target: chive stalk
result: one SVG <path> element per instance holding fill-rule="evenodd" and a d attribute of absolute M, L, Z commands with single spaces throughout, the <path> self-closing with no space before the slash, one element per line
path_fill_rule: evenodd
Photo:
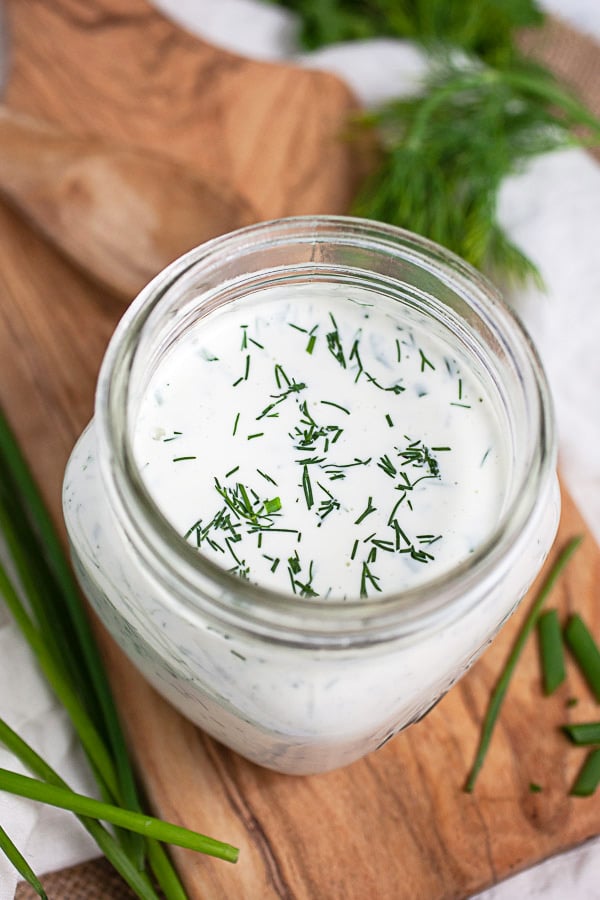
<path fill-rule="evenodd" d="M 535 599 L 518 635 L 503 671 L 491 695 L 482 728 L 479 744 L 473 764 L 465 785 L 465 789 L 468 793 L 473 791 L 478 774 L 483 765 L 497 719 L 514 671 L 526 642 L 537 622 L 543 606 L 568 562 L 582 541 L 582 537 L 578 536 L 570 540 L 557 558 Z"/>
<path fill-rule="evenodd" d="M 192 850 L 234 863 L 238 860 L 239 850 L 233 846 L 174 824 L 168 823 L 147 815 L 110 804 L 82 795 L 71 790 L 14 772 L 0 768 L 0 789 L 32 800 L 68 810 L 82 816 L 108 822 L 141 835 Z"/>
<path fill-rule="evenodd" d="M 581 671 L 589 685 L 597 701 L 600 702 L 600 651 L 590 632 L 579 614 L 574 614 L 569 620 L 565 629 L 565 639 Z"/>
<path fill-rule="evenodd" d="M 600 783 L 600 747 L 589 753 L 584 763 L 570 792 L 574 796 L 585 797 L 593 795 Z"/>
<path fill-rule="evenodd" d="M 557 610 L 553 609 L 542 614 L 539 619 L 538 626 L 538 631 L 544 690 L 545 695 L 550 695 L 564 682 L 566 675 L 565 669 L 563 645 L 561 629 Z"/>
<path fill-rule="evenodd" d="M 569 737 L 574 744 L 581 745 L 600 744 L 600 722 L 592 722 L 588 723 L 583 723 L 569 724 L 562 727 L 563 732 Z"/>

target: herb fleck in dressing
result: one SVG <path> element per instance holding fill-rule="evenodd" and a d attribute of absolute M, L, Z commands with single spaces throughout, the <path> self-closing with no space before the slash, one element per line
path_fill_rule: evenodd
<path fill-rule="evenodd" d="M 307 598 L 372 598 L 422 583 L 466 559 L 491 532 L 501 515 L 509 462 L 494 396 L 476 363 L 442 327 L 409 307 L 390 301 L 373 307 L 370 293 L 332 285 L 314 284 L 260 291 L 240 312 L 234 304 L 198 321 L 158 364 L 140 404 L 134 439 L 134 453 L 147 488 L 173 527 L 201 552 L 240 578 Z"/>

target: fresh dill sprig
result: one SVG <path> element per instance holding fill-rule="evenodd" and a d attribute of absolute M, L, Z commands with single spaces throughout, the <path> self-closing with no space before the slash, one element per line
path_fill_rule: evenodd
<path fill-rule="evenodd" d="M 533 0 L 500 3 L 496 0 L 466 0 L 458 4 L 440 0 L 304 0 L 274 0 L 300 14 L 302 42 L 311 48 L 334 42 L 380 36 L 407 38 L 423 46 L 429 57 L 430 71 L 417 95 L 396 99 L 360 119 L 364 127 L 375 129 L 382 142 L 382 155 L 379 167 L 363 184 L 352 211 L 359 215 L 397 225 L 423 235 L 453 250 L 473 265 L 508 282 L 532 279 L 541 287 L 541 277 L 533 262 L 513 243 L 497 221 L 499 188 L 507 176 L 519 172 L 533 156 L 581 141 L 582 129 L 592 140 L 600 141 L 600 122 L 546 68 L 522 57 L 515 42 L 516 29 L 541 24 L 545 18 Z"/>
<path fill-rule="evenodd" d="M 540 25 L 543 20 L 543 14 L 532 0 L 518 0 L 508 3 L 501 3 L 496 0 L 464 0 L 460 3 L 451 3 L 446 0 L 326 0 L 271 0 L 299 14 L 301 23 L 300 40 L 305 49 L 313 49 L 327 44 L 381 36 L 404 38 L 427 44 L 450 43 L 488 59 L 504 58 L 512 49 L 512 36 L 516 28 Z"/>
<path fill-rule="evenodd" d="M 451 249 L 478 268 L 522 280 L 531 277 L 541 281 L 534 265 L 511 241 L 497 220 L 499 190 L 506 177 L 522 170 L 526 162 L 535 155 L 575 143 L 574 128 L 585 127 L 591 135 L 600 138 L 600 124 L 549 72 L 525 60 L 515 59 L 505 68 L 493 68 L 474 58 L 457 60 L 448 55 L 438 57 L 418 96 L 392 101 L 362 120 L 380 131 L 384 147 L 382 165 L 367 181 L 357 199 L 354 211 L 368 218 L 383 220 L 418 232 Z"/>

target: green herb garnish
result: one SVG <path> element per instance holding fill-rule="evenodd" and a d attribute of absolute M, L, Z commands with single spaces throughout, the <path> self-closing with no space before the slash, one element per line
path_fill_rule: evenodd
<path fill-rule="evenodd" d="M 377 130 L 383 145 L 382 162 L 363 186 L 352 210 L 358 215 L 395 224 L 427 236 L 454 251 L 474 265 L 519 281 L 530 277 L 542 282 L 535 265 L 511 242 L 497 219 L 499 189 L 507 176 L 522 170 L 527 161 L 537 155 L 570 145 L 581 139 L 581 128 L 596 142 L 600 136 L 600 123 L 547 69 L 522 57 L 515 41 L 516 28 L 543 22 L 543 14 L 532 0 L 504 3 L 493 0 L 467 0 L 459 5 L 442 0 L 371 0 L 358 4 L 353 0 L 275 0 L 301 14 L 303 41 L 309 46 L 373 36 L 395 36 L 419 42 L 429 54 L 430 71 L 418 94 L 393 100 L 359 120 L 364 128 Z"/>
<path fill-rule="evenodd" d="M 566 676 L 561 628 L 557 611 L 553 609 L 546 612 L 541 615 L 538 622 L 538 630 L 544 689 L 546 695 L 553 693 L 564 681 Z"/>
<path fill-rule="evenodd" d="M 564 568 L 582 541 L 581 536 L 572 539 L 560 553 L 545 580 L 533 603 L 514 644 L 503 671 L 492 693 L 485 716 L 478 748 L 474 762 L 464 787 L 467 792 L 472 792 L 479 772 L 483 764 L 491 739 L 496 722 L 513 673 L 527 639 L 535 627 L 543 607 Z"/>
<path fill-rule="evenodd" d="M 592 722 L 588 723 L 570 724 L 562 726 L 562 730 L 570 739 L 574 744 L 581 745 L 600 744 L 600 722 Z"/>
<path fill-rule="evenodd" d="M 590 687 L 597 701 L 600 702 L 600 650 L 580 615 L 574 614 L 569 620 L 565 629 L 565 640 L 579 667 Z"/>
<path fill-rule="evenodd" d="M 600 747 L 590 752 L 587 757 L 570 792 L 574 796 L 586 797 L 593 795 L 600 783 Z"/>

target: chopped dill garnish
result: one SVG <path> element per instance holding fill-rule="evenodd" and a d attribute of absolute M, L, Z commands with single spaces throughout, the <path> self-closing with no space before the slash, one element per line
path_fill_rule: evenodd
<path fill-rule="evenodd" d="M 367 580 L 375 590 L 381 592 L 382 589 L 379 586 L 379 578 L 372 573 L 368 566 L 367 562 L 363 562 L 362 567 L 361 581 L 360 594 L 361 598 L 368 598 L 367 587 Z"/>
<path fill-rule="evenodd" d="M 424 372 L 426 367 L 428 367 L 435 371 L 435 366 L 427 357 L 419 347 L 420 361 L 421 365 L 419 371 Z"/>
<path fill-rule="evenodd" d="M 302 485 L 307 506 L 307 508 L 310 510 L 314 504 L 313 494 L 311 481 L 307 465 L 303 465 Z"/>
<path fill-rule="evenodd" d="M 327 345 L 330 352 L 338 362 L 342 368 L 346 368 L 346 361 L 337 324 L 332 314 L 329 312 L 329 316 L 334 327 L 334 330 L 326 334 Z"/>
<path fill-rule="evenodd" d="M 277 486 L 277 482 L 270 476 L 264 472 L 260 469 L 257 468 L 256 470 L 259 475 L 260 475 L 266 480 L 276 486 Z"/>
<path fill-rule="evenodd" d="M 356 525 L 360 524 L 367 516 L 376 511 L 376 507 L 372 506 L 372 497 L 368 498 L 367 506 L 361 514 L 354 523 Z"/>
<path fill-rule="evenodd" d="M 350 411 L 345 407 L 341 406 L 341 405 L 334 402 L 333 401 L 321 400 L 320 403 L 326 405 L 334 407 L 342 411 L 348 415 L 350 415 Z"/>

